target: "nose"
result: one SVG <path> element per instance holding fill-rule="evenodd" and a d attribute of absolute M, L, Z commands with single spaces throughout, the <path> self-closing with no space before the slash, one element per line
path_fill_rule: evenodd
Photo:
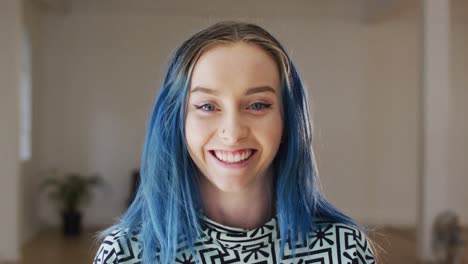
<path fill-rule="evenodd" d="M 223 119 L 220 124 L 218 131 L 218 135 L 223 141 L 227 145 L 233 145 L 239 142 L 243 139 L 247 137 L 248 133 L 248 126 L 241 117 L 239 113 L 226 113 L 223 117 Z"/>

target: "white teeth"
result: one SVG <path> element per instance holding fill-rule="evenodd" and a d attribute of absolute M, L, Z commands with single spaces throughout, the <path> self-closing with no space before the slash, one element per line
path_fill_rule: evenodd
<path fill-rule="evenodd" d="M 248 150 L 240 154 L 238 153 L 234 155 L 231 153 L 229 153 L 214 151 L 216 157 L 221 160 L 226 162 L 233 163 L 239 162 L 247 159 L 251 156 L 252 152 L 251 150 Z"/>
<path fill-rule="evenodd" d="M 234 158 L 232 154 L 230 152 L 228 155 L 228 160 L 229 162 L 233 162 L 234 160 Z"/>

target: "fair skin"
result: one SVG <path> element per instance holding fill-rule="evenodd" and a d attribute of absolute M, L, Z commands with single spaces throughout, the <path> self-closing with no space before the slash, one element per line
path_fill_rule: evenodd
<path fill-rule="evenodd" d="M 282 123 L 280 87 L 280 79 L 277 65 L 267 52 L 254 44 L 241 42 L 230 44 L 220 44 L 210 48 L 201 55 L 194 68 L 191 80 L 185 124 L 185 130 L 188 150 L 201 175 L 200 180 L 200 190 L 206 211 L 208 217 L 224 225 L 251 229 L 262 225 L 274 216 L 274 192 L 273 187 L 274 173 L 272 162 L 278 150 L 282 134 Z"/>

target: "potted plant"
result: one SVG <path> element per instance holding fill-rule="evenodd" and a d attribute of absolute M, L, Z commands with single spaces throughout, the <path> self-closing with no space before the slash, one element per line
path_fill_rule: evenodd
<path fill-rule="evenodd" d="M 68 173 L 63 175 L 59 175 L 56 170 L 53 170 L 50 176 L 45 178 L 41 185 L 41 189 L 46 189 L 52 199 L 58 203 L 61 209 L 63 229 L 64 235 L 69 236 L 75 236 L 80 234 L 81 230 L 81 224 L 82 214 L 80 211 L 80 207 L 91 201 L 91 189 L 96 186 L 102 184 L 102 180 L 100 176 L 96 175 L 84 175 L 77 173 Z"/>

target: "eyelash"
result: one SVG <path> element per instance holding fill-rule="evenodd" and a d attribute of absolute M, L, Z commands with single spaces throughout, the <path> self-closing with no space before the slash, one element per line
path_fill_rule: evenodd
<path fill-rule="evenodd" d="M 270 108 L 272 104 L 265 103 L 261 102 L 255 102 L 249 106 L 249 108 L 257 104 L 261 106 L 261 108 L 257 110 L 251 109 L 258 112 L 259 112 L 264 110 Z M 194 106 L 197 110 L 201 110 L 205 112 L 212 112 L 216 110 L 207 110 L 203 108 L 207 106 L 211 106 L 216 107 L 212 104 L 203 104 L 201 105 L 194 105 Z"/>

